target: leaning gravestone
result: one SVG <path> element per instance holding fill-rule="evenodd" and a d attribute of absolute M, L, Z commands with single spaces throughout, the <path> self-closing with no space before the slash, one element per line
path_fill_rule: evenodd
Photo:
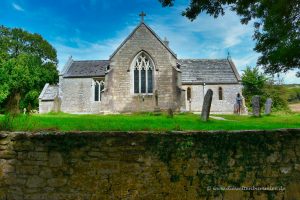
<path fill-rule="evenodd" d="M 260 115 L 260 96 L 258 95 L 256 95 L 252 97 L 252 105 L 253 115 L 257 117 L 261 116 Z"/>
<path fill-rule="evenodd" d="M 272 100 L 273 99 L 269 98 L 266 100 L 265 107 L 265 113 L 266 115 L 270 115 L 271 111 L 272 104 Z"/>
<path fill-rule="evenodd" d="M 209 88 L 204 98 L 202 109 L 201 117 L 202 121 L 207 121 L 209 118 L 210 110 L 212 101 L 213 91 L 210 89 Z"/>

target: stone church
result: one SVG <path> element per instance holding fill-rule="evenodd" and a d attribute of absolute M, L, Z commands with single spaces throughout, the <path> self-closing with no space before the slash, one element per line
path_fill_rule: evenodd
<path fill-rule="evenodd" d="M 216 113 L 233 113 L 235 101 L 237 93 L 241 93 L 241 80 L 236 68 L 231 59 L 179 59 L 177 56 L 170 48 L 167 40 L 162 40 L 148 25 L 144 23 L 142 14 L 142 21 L 113 53 L 108 60 L 85 60 L 77 61 L 70 58 L 64 67 L 59 77 L 59 81 L 58 85 L 45 85 L 39 97 L 39 113 L 46 113 L 52 111 L 60 111 L 68 113 L 116 113 L 139 112 L 151 112 L 156 109 L 165 110 L 198 112 L 202 110 L 202 105 L 205 93 L 209 89 L 213 89 L 213 98 L 211 108 L 211 112 Z"/>

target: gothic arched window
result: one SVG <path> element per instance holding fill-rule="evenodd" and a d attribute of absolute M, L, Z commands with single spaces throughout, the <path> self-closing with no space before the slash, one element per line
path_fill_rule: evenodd
<path fill-rule="evenodd" d="M 104 82 L 102 81 L 95 80 L 94 83 L 94 101 L 101 101 L 102 99 L 102 95 L 104 88 Z"/>
<path fill-rule="evenodd" d="M 219 100 L 223 100 L 223 91 L 222 87 L 219 87 L 218 92 L 219 96 Z"/>
<path fill-rule="evenodd" d="M 189 86 L 187 89 L 187 99 L 188 101 L 191 100 L 191 88 Z"/>
<path fill-rule="evenodd" d="M 153 72 L 154 68 L 152 60 L 143 52 L 139 53 L 133 62 L 133 68 L 134 74 L 133 72 L 134 78 L 134 93 L 139 94 L 149 94 L 153 93 Z"/>

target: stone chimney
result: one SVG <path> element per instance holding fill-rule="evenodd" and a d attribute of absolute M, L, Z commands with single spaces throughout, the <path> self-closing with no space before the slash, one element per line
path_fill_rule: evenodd
<path fill-rule="evenodd" d="M 166 37 L 165 37 L 163 41 L 164 44 L 168 47 L 169 47 L 169 42 Z"/>

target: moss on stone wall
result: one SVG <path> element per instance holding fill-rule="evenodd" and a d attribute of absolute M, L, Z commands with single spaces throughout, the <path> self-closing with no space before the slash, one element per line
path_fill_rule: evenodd
<path fill-rule="evenodd" d="M 4 132 L 0 133 L 0 181 L 0 199 L 159 199 L 243 199 L 300 199 L 299 189 L 300 185 L 300 129 L 291 130 L 227 132 L 175 132 L 156 134 L 142 132 L 134 133 L 93 133 L 89 132 L 65 133 L 12 133 Z M 239 191 L 225 190 L 221 187 L 267 187 L 285 188 L 285 190 L 262 191 L 250 190 Z"/>

